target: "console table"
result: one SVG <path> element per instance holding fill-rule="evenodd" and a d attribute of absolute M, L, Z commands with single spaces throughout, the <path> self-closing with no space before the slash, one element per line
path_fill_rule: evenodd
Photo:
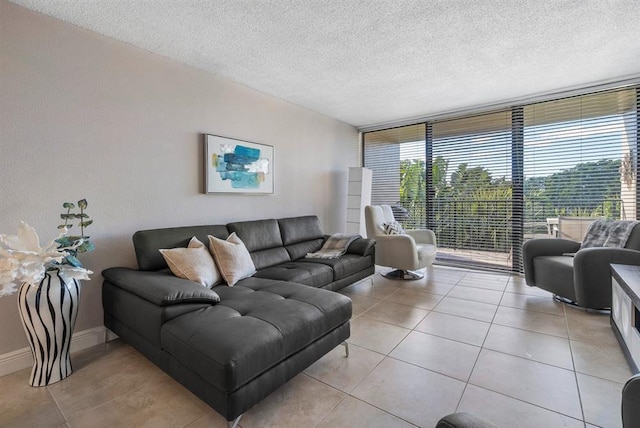
<path fill-rule="evenodd" d="M 640 266 L 629 265 L 611 264 L 612 280 L 612 291 L 611 324 L 615 334 L 634 372 L 638 374 L 640 365 Z"/>

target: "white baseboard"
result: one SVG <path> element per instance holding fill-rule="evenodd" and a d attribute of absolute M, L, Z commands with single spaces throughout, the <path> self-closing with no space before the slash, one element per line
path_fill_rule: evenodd
<path fill-rule="evenodd" d="M 103 326 L 74 333 L 71 342 L 71 352 L 75 352 L 103 343 L 108 340 L 113 340 L 113 336 L 117 337 Z M 33 360 L 30 348 L 28 347 L 0 355 L 0 377 L 32 366 Z"/>
<path fill-rule="evenodd" d="M 105 341 L 108 342 L 118 339 L 119 337 L 117 334 L 110 330 L 106 328 L 105 327 L 106 335 Z"/>

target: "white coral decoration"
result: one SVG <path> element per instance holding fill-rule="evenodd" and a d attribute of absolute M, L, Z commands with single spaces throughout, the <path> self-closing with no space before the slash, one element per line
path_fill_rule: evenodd
<path fill-rule="evenodd" d="M 67 265 L 59 264 L 67 254 L 65 250 L 74 248 L 83 242 L 76 242 L 72 248 L 58 248 L 58 244 L 54 240 L 44 247 L 40 246 L 39 238 L 34 228 L 30 227 L 27 223 L 21 222 L 17 235 L 0 235 L 0 296 L 11 294 L 16 291 L 17 283 L 39 283 L 43 278 L 47 269 L 53 268 L 58 269 L 69 279 L 89 279 L 88 275 L 93 272 L 83 268 L 78 268 Z M 66 229 L 58 238 L 58 239 L 66 234 Z"/>

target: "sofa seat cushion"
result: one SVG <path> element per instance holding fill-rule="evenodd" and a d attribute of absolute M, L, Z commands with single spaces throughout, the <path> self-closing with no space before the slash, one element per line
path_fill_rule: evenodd
<path fill-rule="evenodd" d="M 556 291 L 556 294 L 570 299 L 574 301 L 576 300 L 573 277 L 573 262 L 574 258 L 570 256 L 539 256 L 533 258 L 533 262 L 535 275 L 535 282 L 537 286 L 545 289 L 549 288 Z"/>
<path fill-rule="evenodd" d="M 259 270 L 253 277 L 285 281 L 290 282 L 307 285 L 314 287 L 322 287 L 332 282 L 334 275 L 331 267 L 323 264 L 310 263 L 303 261 L 289 262 Z"/>
<path fill-rule="evenodd" d="M 180 316 L 168 322 L 162 327 L 161 340 L 163 349 L 221 391 L 231 392 L 280 362 L 291 356 L 339 326 L 349 321 L 351 314 L 351 301 L 346 296 L 328 291 L 284 282 L 249 277 L 233 287 L 221 286 L 213 287 L 221 295 L 221 303 Z"/>
<path fill-rule="evenodd" d="M 371 256 L 362 256 L 351 254 L 345 254 L 339 258 L 329 259 L 322 259 L 314 258 L 304 259 L 305 262 L 312 263 L 321 264 L 329 266 L 333 269 L 333 282 L 347 277 L 351 275 L 365 270 L 373 264 Z"/>

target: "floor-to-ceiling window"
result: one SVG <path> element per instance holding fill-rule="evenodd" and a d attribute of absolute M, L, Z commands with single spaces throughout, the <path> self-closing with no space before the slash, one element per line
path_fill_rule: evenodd
<path fill-rule="evenodd" d="M 525 200 L 524 221 L 526 238 L 544 236 L 580 239 L 592 218 L 636 219 L 635 177 L 637 145 L 636 89 L 629 89 L 574 97 L 524 106 L 524 168 Z"/>
<path fill-rule="evenodd" d="M 427 227 L 435 231 L 439 247 L 437 262 L 521 271 L 521 242 L 536 237 L 565 237 L 579 239 L 594 218 L 638 219 L 638 88 L 632 87 L 515 106 L 508 109 L 363 133 L 364 165 L 373 170 L 372 203 L 394 205 L 397 216 L 408 228 Z"/>

